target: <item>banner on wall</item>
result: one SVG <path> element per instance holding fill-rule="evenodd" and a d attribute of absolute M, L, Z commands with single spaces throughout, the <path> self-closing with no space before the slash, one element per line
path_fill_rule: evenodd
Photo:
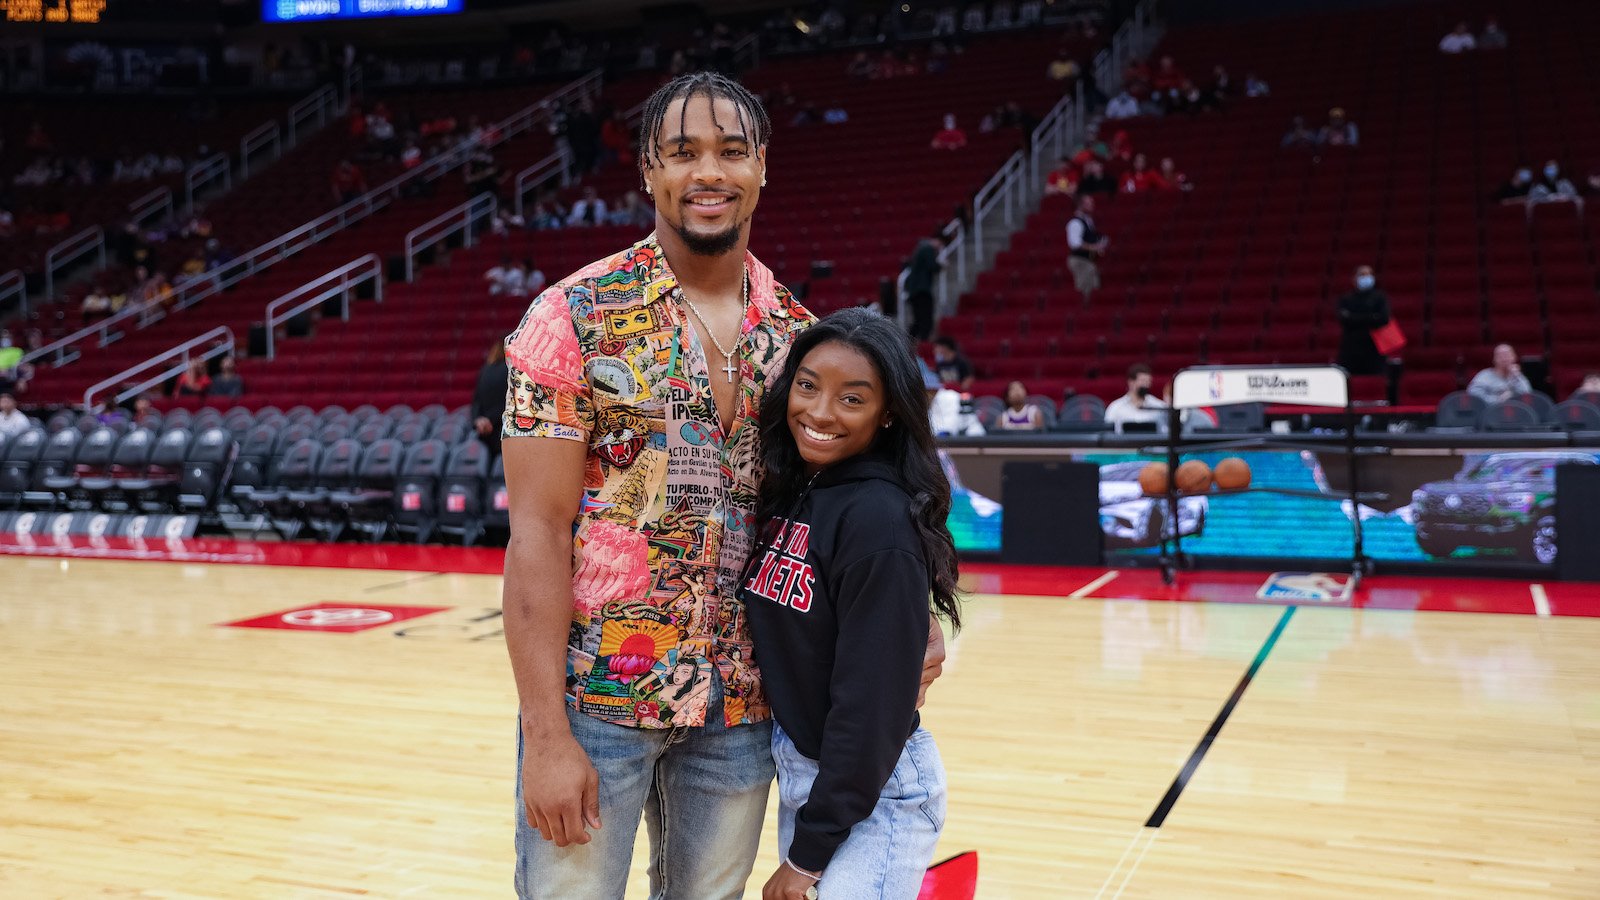
<path fill-rule="evenodd" d="M 1176 523 L 1165 501 L 1145 495 L 1137 474 L 1157 458 L 1129 452 L 1073 452 L 1070 458 L 1100 465 L 1100 520 L 1108 554 L 1155 553 L 1164 535 L 1182 532 L 1184 552 L 1198 556 L 1293 559 L 1347 559 L 1353 551 L 1351 516 L 1361 516 L 1366 555 L 1381 561 L 1454 562 L 1471 559 L 1553 565 L 1557 557 L 1555 469 L 1562 465 L 1600 466 L 1600 451 L 1537 449 L 1361 457 L 1362 489 L 1386 492 L 1388 500 L 1353 505 L 1346 497 L 1346 459 L 1342 454 L 1295 451 L 1183 454 L 1213 466 L 1225 456 L 1239 456 L 1250 466 L 1253 484 L 1318 492 L 1325 496 L 1294 496 L 1268 493 L 1198 494 L 1180 498 Z M 982 497 L 977 507 L 957 496 L 949 524 L 961 552 L 998 553 L 1003 509 Z"/>

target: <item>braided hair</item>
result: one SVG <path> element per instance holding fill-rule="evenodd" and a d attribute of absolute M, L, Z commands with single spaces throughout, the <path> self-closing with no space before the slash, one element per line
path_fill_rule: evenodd
<path fill-rule="evenodd" d="M 772 133 L 771 123 L 760 101 L 740 83 L 715 72 L 702 71 L 678 76 L 660 88 L 647 100 L 643 114 L 640 157 L 642 167 L 647 170 L 663 164 L 659 153 L 667 112 L 672 103 L 680 99 L 685 101 L 680 117 L 679 135 L 686 130 L 687 101 L 697 96 L 703 96 L 712 102 L 713 125 L 723 131 L 715 116 L 715 99 L 730 100 L 736 111 L 741 129 L 753 148 L 764 149 L 768 144 Z"/>

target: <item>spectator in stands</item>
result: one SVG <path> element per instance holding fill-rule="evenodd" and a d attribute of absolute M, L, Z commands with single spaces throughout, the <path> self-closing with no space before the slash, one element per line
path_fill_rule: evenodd
<path fill-rule="evenodd" d="M 1124 172 L 1120 180 L 1119 190 L 1123 193 L 1133 193 L 1153 189 L 1152 180 L 1160 176 L 1148 168 L 1148 162 L 1145 154 L 1139 153 L 1134 156 L 1132 165 L 1128 171 Z"/>
<path fill-rule="evenodd" d="M 1495 403 L 1532 393 L 1532 389 L 1528 379 L 1521 372 L 1514 349 L 1509 344 L 1500 344 L 1493 349 L 1492 367 L 1482 370 L 1474 376 L 1467 389 L 1469 393 L 1489 403 Z"/>
<path fill-rule="evenodd" d="M 982 3 L 971 3 L 967 9 L 962 19 L 962 30 L 969 32 L 977 32 L 985 30 L 985 12 Z"/>
<path fill-rule="evenodd" d="M 1484 29 L 1477 42 L 1478 48 L 1482 50 L 1490 50 L 1505 49 L 1508 44 L 1508 35 L 1500 28 L 1496 17 L 1490 15 L 1486 20 Z"/>
<path fill-rule="evenodd" d="M 1205 91 L 1213 98 L 1218 107 L 1235 97 L 1239 92 L 1238 87 L 1225 67 L 1219 64 L 1214 67 L 1211 79 L 1205 87 Z"/>
<path fill-rule="evenodd" d="M 1165 422 L 1167 405 L 1161 398 L 1152 395 L 1153 376 L 1150 367 L 1143 363 L 1135 363 L 1127 370 L 1127 393 L 1107 405 L 1104 415 L 1105 422 L 1120 432 L 1123 425 L 1130 423 L 1144 424 L 1153 423 L 1159 426 Z"/>
<path fill-rule="evenodd" d="M 1098 262 L 1108 247 L 1108 239 L 1097 230 L 1093 221 L 1095 201 L 1093 195 L 1085 193 L 1078 197 L 1078 210 L 1066 226 L 1067 240 L 1069 249 L 1068 266 L 1073 275 L 1075 288 L 1083 294 L 1086 304 L 1094 291 L 1101 286 Z"/>
<path fill-rule="evenodd" d="M 566 221 L 566 226 L 587 227 L 606 223 L 607 209 L 605 202 L 598 198 L 596 189 L 592 186 L 585 187 L 582 198 L 574 203 Z"/>
<path fill-rule="evenodd" d="M 1161 161 L 1158 172 L 1158 178 L 1152 180 L 1152 188 L 1163 190 L 1192 190 L 1193 186 L 1188 180 L 1185 174 L 1176 170 L 1175 163 L 1172 157 L 1164 157 Z"/>
<path fill-rule="evenodd" d="M 974 369 L 970 361 L 960 350 L 956 340 L 946 334 L 935 341 L 935 370 L 942 385 L 955 385 L 963 392 L 969 390 L 975 376 Z"/>
<path fill-rule="evenodd" d="M 653 207 L 643 202 L 643 198 L 635 191 L 628 191 L 621 196 L 608 214 L 608 222 L 613 225 L 648 228 L 653 226 L 655 219 Z"/>
<path fill-rule="evenodd" d="M 1091 159 L 1083 167 L 1083 173 L 1079 180 L 1076 193 L 1080 196 L 1090 196 L 1096 194 L 1114 194 L 1118 188 L 1117 182 L 1106 173 L 1104 166 L 1100 161 Z"/>
<path fill-rule="evenodd" d="M 498 201 L 500 197 L 500 179 L 502 172 L 491 151 L 481 146 L 472 151 L 463 169 L 466 197 L 470 199 L 487 192 Z"/>
<path fill-rule="evenodd" d="M 515 268 L 512 257 L 508 252 L 501 256 L 499 263 L 487 271 L 483 277 L 489 283 L 489 296 L 495 296 L 508 294 L 507 285 L 508 279 Z"/>
<path fill-rule="evenodd" d="M 633 135 L 622 110 L 613 110 L 612 114 L 602 126 L 600 140 L 602 148 L 602 165 L 617 162 L 631 165 L 634 161 L 632 149 Z"/>
<path fill-rule="evenodd" d="M 92 287 L 81 303 L 80 308 L 83 323 L 87 325 L 99 319 L 106 318 L 113 314 L 111 297 L 105 292 L 104 288 L 98 285 Z"/>
<path fill-rule="evenodd" d="M 1047 66 L 1047 78 L 1056 81 L 1064 81 L 1076 76 L 1080 70 L 1078 63 L 1072 59 L 1069 50 L 1065 48 L 1060 48 L 1057 53 L 1056 58 Z"/>
<path fill-rule="evenodd" d="M 1329 110 L 1328 120 L 1318 133 L 1318 145 L 1324 147 L 1348 146 L 1353 148 L 1359 146 L 1359 130 L 1355 124 L 1347 119 L 1344 109 L 1340 107 L 1335 107 Z"/>
<path fill-rule="evenodd" d="M 1151 80 L 1152 87 L 1156 92 L 1171 94 L 1182 89 L 1184 83 L 1188 80 L 1184 74 L 1175 64 L 1172 56 L 1165 54 L 1160 60 Z"/>
<path fill-rule="evenodd" d="M 203 276 L 207 270 L 206 262 L 202 250 L 196 250 L 183 265 L 180 269 L 174 281 L 175 286 L 182 286 Z"/>
<path fill-rule="evenodd" d="M 236 398 L 240 397 L 244 392 L 244 385 L 236 370 L 236 363 L 233 356 L 229 355 L 221 357 L 218 374 L 211 381 L 209 388 L 209 396 Z"/>
<path fill-rule="evenodd" d="M 14 214 L 7 208 L 0 206 L 0 238 L 8 238 L 16 235 L 16 220 Z"/>
<path fill-rule="evenodd" d="M 1270 96 L 1270 85 L 1265 81 L 1259 78 L 1253 71 L 1247 74 L 1245 85 L 1245 93 L 1247 98 L 1257 98 Z"/>
<path fill-rule="evenodd" d="M 1006 406 L 996 423 L 999 430 L 1010 431 L 1041 431 L 1045 427 L 1042 413 L 1038 406 L 1027 402 L 1028 394 L 1025 385 L 1019 381 L 1012 381 L 1007 387 L 1005 396 Z"/>
<path fill-rule="evenodd" d="M 857 79 L 867 79 L 873 75 L 876 67 L 866 51 L 860 51 L 853 58 L 847 67 L 846 73 L 849 77 Z M 774 105 L 769 102 L 769 106 Z"/>
<path fill-rule="evenodd" d="M 1573 182 L 1564 176 L 1556 160 L 1548 160 L 1542 171 L 1542 178 L 1531 186 L 1528 198 L 1529 203 L 1554 202 L 1573 202 L 1580 199 L 1578 191 Z"/>
<path fill-rule="evenodd" d="M 585 96 L 575 108 L 568 113 L 565 124 L 565 135 L 572 154 L 573 174 L 580 177 L 591 172 L 595 169 L 600 143 L 601 123 L 594 113 L 593 102 Z M 603 221 L 603 213 L 596 221 Z"/>
<path fill-rule="evenodd" d="M 943 235 L 937 233 L 920 241 L 912 256 L 910 268 L 905 280 L 904 289 L 912 315 L 910 334 L 919 341 L 930 339 L 934 328 L 934 298 L 933 293 L 935 280 L 943 269 L 939 256 L 944 247 Z"/>
<path fill-rule="evenodd" d="M 1069 157 L 1062 157 L 1055 168 L 1048 174 L 1045 191 L 1046 195 L 1057 194 L 1072 196 L 1076 194 L 1081 175 Z"/>
<path fill-rule="evenodd" d="M 532 260 L 526 257 L 519 263 L 523 278 L 522 294 L 526 296 L 534 296 L 543 291 L 547 283 L 545 274 L 533 264 Z"/>
<path fill-rule="evenodd" d="M 1532 170 L 1526 165 L 1518 167 L 1511 177 L 1495 194 L 1495 199 L 1505 205 L 1526 203 L 1533 188 Z"/>
<path fill-rule="evenodd" d="M 958 150 L 964 148 L 968 142 L 965 132 L 957 127 L 956 117 L 952 114 L 946 114 L 943 120 L 943 128 L 933 138 L 930 145 L 933 150 Z"/>
<path fill-rule="evenodd" d="M 1390 302 L 1385 292 L 1376 288 L 1375 276 L 1371 266 L 1361 265 L 1355 270 L 1353 282 L 1354 289 L 1340 297 L 1337 303 L 1337 315 L 1342 331 L 1337 363 L 1352 375 L 1380 375 L 1386 372 L 1386 358 L 1378 351 L 1371 335 L 1372 331 L 1385 325 L 1391 320 Z"/>
<path fill-rule="evenodd" d="M 337 165 L 332 178 L 333 194 L 337 203 L 341 205 L 349 203 L 361 197 L 368 189 L 363 172 L 348 159 L 343 159 Z"/>
<path fill-rule="evenodd" d="M 505 412 L 508 372 L 503 341 L 497 340 L 490 346 L 484 365 L 481 369 L 476 382 L 471 408 L 474 430 L 490 452 L 491 457 L 499 455 L 501 447 L 501 419 Z"/>
<path fill-rule="evenodd" d="M 1477 41 L 1471 32 L 1467 22 L 1461 21 L 1456 26 L 1454 30 L 1446 35 L 1440 40 L 1438 48 L 1441 53 L 1454 55 L 1477 49 Z"/>
<path fill-rule="evenodd" d="M 205 257 L 206 271 L 213 271 L 233 261 L 234 257 L 227 249 L 222 246 L 217 238 L 208 238 L 205 243 Z"/>
<path fill-rule="evenodd" d="M 9 438 L 25 432 L 32 428 L 32 421 L 18 409 L 15 397 L 10 391 L 0 392 L 0 434 Z"/>
<path fill-rule="evenodd" d="M 1105 111 L 1106 119 L 1119 120 L 1136 117 L 1141 115 L 1140 103 L 1129 90 L 1125 89 L 1110 101 Z"/>
<path fill-rule="evenodd" d="M 189 360 L 187 370 L 179 377 L 175 392 L 176 396 L 206 396 L 210 390 L 211 379 L 207 373 L 204 359 L 194 357 Z"/>
<path fill-rule="evenodd" d="M 1595 403 L 1600 404 L 1600 371 L 1590 371 L 1585 374 L 1580 385 L 1569 399 L 1580 399 Z"/>
<path fill-rule="evenodd" d="M 558 230 L 564 226 L 564 217 L 559 207 L 552 201 L 547 199 L 536 202 L 528 219 L 528 227 L 537 230 Z"/>

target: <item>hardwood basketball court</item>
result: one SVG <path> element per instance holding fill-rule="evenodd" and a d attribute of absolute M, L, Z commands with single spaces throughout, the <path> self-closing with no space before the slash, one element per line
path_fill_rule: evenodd
<path fill-rule="evenodd" d="M 952 804 L 940 856 L 981 851 L 980 898 L 1592 898 L 1600 895 L 1600 605 L 1596 586 L 1473 582 L 1370 581 L 1356 608 L 1266 605 L 1225 589 L 1262 576 L 1218 577 L 1171 591 L 1145 573 L 969 567 L 970 618 L 924 714 L 949 767 Z M 0 896 L 7 900 L 510 897 L 515 696 L 498 624 L 499 577 L 445 572 L 436 557 L 411 570 L 85 559 L 0 557 Z M 748 898 L 777 865 L 770 820 Z M 491 572 L 493 557 L 463 556 L 466 571 Z M 645 897 L 642 850 L 629 897 Z M 299 628 L 225 626 L 248 619 Z"/>

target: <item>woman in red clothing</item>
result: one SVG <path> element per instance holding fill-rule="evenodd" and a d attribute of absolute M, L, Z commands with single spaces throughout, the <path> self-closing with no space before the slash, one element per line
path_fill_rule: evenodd
<path fill-rule="evenodd" d="M 209 391 L 211 384 L 211 379 L 207 373 L 204 360 L 197 358 L 192 358 L 189 362 L 187 371 L 179 377 L 175 394 L 179 396 L 205 396 Z"/>

